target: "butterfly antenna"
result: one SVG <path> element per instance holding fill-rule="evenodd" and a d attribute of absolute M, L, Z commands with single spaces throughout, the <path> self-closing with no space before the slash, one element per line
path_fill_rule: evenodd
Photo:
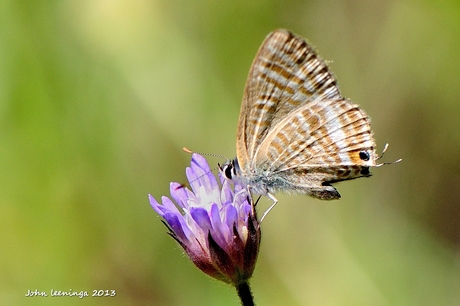
<path fill-rule="evenodd" d="M 398 160 L 391 162 L 387 162 L 381 163 L 376 165 L 375 167 L 380 167 L 384 165 L 394 164 L 398 163 L 402 161 L 402 159 L 398 159 Z M 380 160 L 384 155 L 384 154 L 386 151 L 389 145 L 390 144 L 386 143 L 383 149 L 381 154 L 380 155 L 377 159 L 378 160 Z"/>
<path fill-rule="evenodd" d="M 228 163 L 229 159 L 224 156 L 217 154 L 209 153 L 205 153 L 193 151 L 185 147 L 183 147 L 183 151 L 189 154 L 197 153 L 197 154 L 209 156 L 214 157 L 225 159 Z"/>
<path fill-rule="evenodd" d="M 217 154 L 210 153 L 206 153 L 196 152 L 189 149 L 185 147 L 183 147 L 183 151 L 189 154 L 197 153 L 197 154 L 209 156 L 225 159 L 227 164 L 229 161 L 229 159 L 224 156 Z M 221 170 L 222 170 L 222 168 L 220 164 L 218 162 L 218 167 L 216 168 L 211 169 L 211 173 L 212 172 L 218 169 Z"/>

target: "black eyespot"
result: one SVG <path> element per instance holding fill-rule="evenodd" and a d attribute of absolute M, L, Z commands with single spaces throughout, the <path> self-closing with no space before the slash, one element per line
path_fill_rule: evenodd
<path fill-rule="evenodd" d="M 363 175 L 366 176 L 370 174 L 369 167 L 362 167 L 361 171 L 359 172 Z"/>
<path fill-rule="evenodd" d="M 368 152 L 364 151 L 360 151 L 359 154 L 360 159 L 364 161 L 368 161 L 370 158 L 370 156 Z"/>

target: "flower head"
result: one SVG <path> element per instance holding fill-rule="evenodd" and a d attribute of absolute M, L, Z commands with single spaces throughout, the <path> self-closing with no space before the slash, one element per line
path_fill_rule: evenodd
<path fill-rule="evenodd" d="M 193 154 L 191 164 L 185 171 L 192 191 L 175 181 L 170 186 L 171 196 L 175 203 L 167 197 L 162 196 L 162 204 L 158 203 L 153 196 L 149 195 L 150 202 L 155 211 L 163 218 L 171 236 L 179 243 L 197 267 L 210 276 L 230 284 L 237 285 L 246 282 L 252 275 L 259 250 L 261 234 L 258 222 L 246 188 L 235 182 L 233 190 L 228 181 L 220 177 L 220 185 L 212 173 L 205 159 L 200 154 Z"/>

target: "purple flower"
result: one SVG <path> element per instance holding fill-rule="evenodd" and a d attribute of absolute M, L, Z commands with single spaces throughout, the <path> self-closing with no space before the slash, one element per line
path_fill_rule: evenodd
<path fill-rule="evenodd" d="M 245 187 L 235 182 L 232 190 L 229 181 L 220 176 L 220 185 L 212 173 L 204 157 L 198 154 L 193 154 L 191 164 L 185 171 L 192 191 L 176 182 L 170 183 L 170 193 L 174 202 L 167 197 L 162 196 L 162 204 L 158 203 L 153 196 L 149 195 L 150 202 L 155 211 L 163 218 L 171 236 L 180 244 L 197 267 L 212 277 L 237 286 L 246 282 L 251 277 L 254 270 L 260 244 L 261 232 L 254 210 L 250 202 L 250 197 Z"/>

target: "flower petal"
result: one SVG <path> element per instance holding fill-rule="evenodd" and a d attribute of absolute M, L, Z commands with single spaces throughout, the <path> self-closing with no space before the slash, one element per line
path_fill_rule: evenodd
<path fill-rule="evenodd" d="M 211 221 L 209 217 L 208 212 L 204 209 L 200 207 L 196 208 L 196 207 L 190 209 L 190 215 L 196 223 L 202 230 L 207 236 L 208 232 L 212 230 L 212 226 Z"/>
<path fill-rule="evenodd" d="M 169 212 L 180 214 L 180 213 L 177 208 L 172 201 L 168 198 L 163 196 L 162 199 L 162 205 L 158 203 L 154 197 L 150 195 L 149 194 L 149 198 L 151 205 L 158 214 L 162 216 L 166 213 Z"/>
<path fill-rule="evenodd" d="M 186 188 L 181 184 L 175 182 L 171 182 L 170 187 L 170 192 L 171 196 L 178 205 L 182 208 L 188 207 L 187 206 L 187 199 L 189 198 L 189 194 L 187 191 L 188 189 Z"/>
<path fill-rule="evenodd" d="M 200 182 L 200 186 L 205 186 L 207 192 L 212 192 L 212 190 L 219 187 L 217 181 L 204 157 L 198 154 L 193 154 L 192 157 L 191 168 L 194 172 Z M 193 182 L 188 181 L 191 183 Z"/>
<path fill-rule="evenodd" d="M 178 209 L 177 207 L 168 197 L 164 196 L 162 198 L 162 206 L 164 207 L 173 213 L 180 215 L 182 215 L 182 214 Z"/>
<path fill-rule="evenodd" d="M 226 208 L 225 216 L 225 220 L 224 220 L 230 232 L 231 230 L 236 223 L 237 226 L 238 222 L 238 214 L 237 210 L 234 206 L 230 205 L 229 204 Z"/>
<path fill-rule="evenodd" d="M 223 224 L 221 219 L 219 207 L 215 204 L 211 206 L 210 214 L 211 222 L 213 230 L 211 234 L 216 242 L 223 248 L 228 249 L 228 245 L 231 238 L 231 233 L 228 229 L 225 224 Z"/>
<path fill-rule="evenodd" d="M 186 232 L 191 233 L 190 231 L 183 220 L 182 216 L 179 217 L 178 215 L 173 213 L 168 212 L 163 215 L 163 217 L 173 231 L 176 237 L 181 240 L 182 243 L 186 245 L 190 244 Z"/>
<path fill-rule="evenodd" d="M 199 174 L 196 173 L 191 167 L 187 167 L 186 170 L 186 176 L 189 182 L 190 187 L 192 188 L 192 192 L 196 195 L 199 191 L 201 184 L 201 183 L 198 178 L 199 178 Z"/>
<path fill-rule="evenodd" d="M 164 214 L 162 210 L 159 210 L 159 207 L 160 205 L 153 196 L 149 194 L 148 197 L 149 197 L 149 201 L 154 210 L 161 216 L 163 216 L 163 214 Z"/>
<path fill-rule="evenodd" d="M 223 205 L 231 204 L 233 201 L 233 192 L 227 179 L 222 183 L 221 200 L 221 201 Z"/>

